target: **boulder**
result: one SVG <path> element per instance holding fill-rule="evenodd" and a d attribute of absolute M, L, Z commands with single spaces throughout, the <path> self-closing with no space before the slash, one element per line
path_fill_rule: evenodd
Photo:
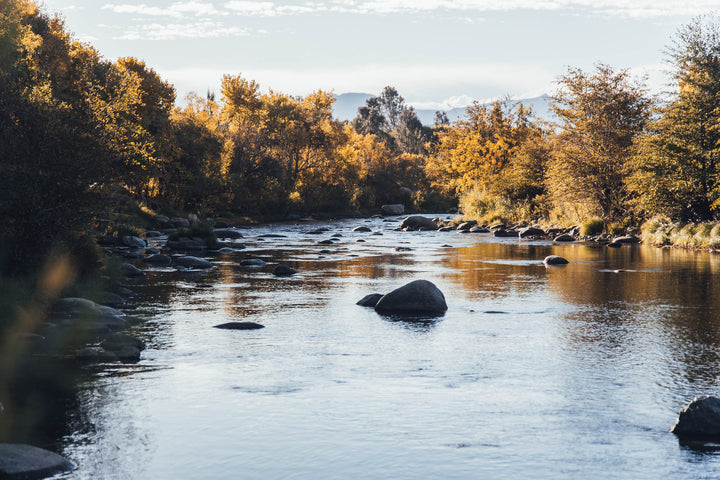
<path fill-rule="evenodd" d="M 118 361 L 118 358 L 116 354 L 108 351 L 100 347 L 96 347 L 90 346 L 91 347 L 86 347 L 79 350 L 75 353 L 75 359 L 80 362 L 85 363 L 105 363 Z"/>
<path fill-rule="evenodd" d="M 419 215 L 413 215 L 405 218 L 400 226 L 401 229 L 406 229 L 404 228 L 415 230 L 419 229 L 432 230 L 437 230 L 438 227 L 437 224 L 430 219 L 426 217 Z"/>
<path fill-rule="evenodd" d="M 122 272 L 126 277 L 133 278 L 141 277 L 147 275 L 143 271 L 131 264 L 127 263 L 123 263 L 121 269 L 122 267 Z"/>
<path fill-rule="evenodd" d="M 144 262 L 151 265 L 162 267 L 168 266 L 172 264 L 172 258 L 166 255 L 162 254 L 155 254 L 147 257 L 143 259 Z"/>
<path fill-rule="evenodd" d="M 551 255 L 546 257 L 542 262 L 546 265 L 564 265 L 569 263 L 569 261 L 562 257 L 554 255 Z"/>
<path fill-rule="evenodd" d="M 390 204 L 381 206 L 381 211 L 383 215 L 391 216 L 402 215 L 404 214 L 404 204 Z"/>
<path fill-rule="evenodd" d="M 239 231 L 232 229 L 227 228 L 225 229 L 214 229 L 215 234 L 218 239 L 239 239 L 244 237 Z"/>
<path fill-rule="evenodd" d="M 472 220 L 470 221 L 464 222 L 458 225 L 457 230 L 469 230 L 473 227 L 478 225 L 476 220 Z"/>
<path fill-rule="evenodd" d="M 426 280 L 416 280 L 405 285 L 383 296 L 378 302 L 375 307 L 376 311 L 387 314 L 443 314 L 448 308 L 443 294 L 433 283 Z"/>
<path fill-rule="evenodd" d="M 197 257 L 191 256 L 183 256 L 175 259 L 175 265 L 178 266 L 191 269 L 207 269 L 213 267 L 212 263 L 206 260 Z"/>
<path fill-rule="evenodd" d="M 467 230 L 462 230 L 463 232 L 466 231 L 472 233 L 490 233 L 490 230 L 481 226 L 476 225 Z"/>
<path fill-rule="evenodd" d="M 297 271 L 291 268 L 284 265 L 278 265 L 274 268 L 273 273 L 273 275 L 281 277 L 288 277 L 293 275 L 297 273 Z"/>
<path fill-rule="evenodd" d="M 145 343 L 141 340 L 133 336 L 121 333 L 114 333 L 101 342 L 101 347 L 108 351 L 115 352 L 121 351 L 123 349 L 128 346 L 133 347 L 139 350 L 144 350 L 146 347 Z"/>
<path fill-rule="evenodd" d="M 146 231 L 145 234 L 146 238 L 158 238 L 163 236 L 162 232 L 151 230 L 148 231 Z"/>
<path fill-rule="evenodd" d="M 263 325 L 252 322 L 230 322 L 214 326 L 214 328 L 230 330 L 253 330 L 265 328 Z"/>
<path fill-rule="evenodd" d="M 141 249 L 145 248 L 148 244 L 144 240 L 139 237 L 135 236 L 122 236 L 122 245 L 132 248 L 137 248 Z"/>
<path fill-rule="evenodd" d="M 546 232 L 544 230 L 534 227 L 526 227 L 519 231 L 519 238 L 538 237 L 542 237 L 546 236 Z"/>
<path fill-rule="evenodd" d="M 514 237 L 518 237 L 518 232 L 514 230 L 510 229 L 502 228 L 497 228 L 499 229 L 492 230 L 492 236 L 495 237 L 505 238 Z"/>
<path fill-rule="evenodd" d="M 101 304 L 115 309 L 119 308 L 123 308 L 127 306 L 124 299 L 119 295 L 115 293 L 109 292 L 104 292 L 101 299 Z"/>
<path fill-rule="evenodd" d="M 306 232 L 307 234 L 316 235 L 322 234 L 330 230 L 329 228 L 325 227 L 322 227 Z"/>
<path fill-rule="evenodd" d="M 70 461 L 59 455 L 49 451 L 33 446 L 21 444 L 12 444 L 4 443 L 0 445 L 0 478 L 7 479 L 40 479 L 49 477 L 58 474 L 73 471 L 76 467 Z"/>
<path fill-rule="evenodd" d="M 360 226 L 356 227 L 351 231 L 356 232 L 369 232 L 373 231 L 368 227 L 366 226 Z"/>
<path fill-rule="evenodd" d="M 571 235 L 567 234 L 562 234 L 554 238 L 555 243 L 556 242 L 574 242 L 576 238 Z"/>
<path fill-rule="evenodd" d="M 191 221 L 186 218 L 178 217 L 173 218 L 169 221 L 176 227 L 182 227 L 186 228 L 190 226 L 190 222 Z"/>
<path fill-rule="evenodd" d="M 703 396 L 694 398 L 691 402 L 680 411 L 677 421 L 670 431 L 680 437 L 685 439 L 700 440 L 720 440 L 720 398 L 713 396 Z"/>
<path fill-rule="evenodd" d="M 640 243 L 641 239 L 633 235 L 626 235 L 628 236 L 623 236 L 613 239 L 613 243 L 626 244 L 633 244 Z"/>
<path fill-rule="evenodd" d="M 384 296 L 378 293 L 375 293 L 367 295 L 357 302 L 356 305 L 367 307 L 375 307 L 380 299 Z"/>
<path fill-rule="evenodd" d="M 607 244 L 606 246 L 610 248 L 620 248 L 624 245 L 623 244 L 618 242 L 613 241 L 608 243 Z"/>
<path fill-rule="evenodd" d="M 247 260 L 242 260 L 240 263 L 241 266 L 250 267 L 262 267 L 268 264 L 264 261 L 260 259 L 245 259 Z"/>

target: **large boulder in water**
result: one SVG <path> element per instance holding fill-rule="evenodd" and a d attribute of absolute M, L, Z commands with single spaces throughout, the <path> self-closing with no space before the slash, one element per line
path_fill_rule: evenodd
<path fill-rule="evenodd" d="M 375 293 L 367 295 L 357 302 L 356 301 L 356 305 L 367 307 L 375 307 L 379 301 L 383 296 L 383 294 L 378 293 Z"/>
<path fill-rule="evenodd" d="M 680 412 L 676 423 L 670 431 L 675 434 L 684 439 L 699 440 L 720 440 L 720 398 L 713 396 L 704 396 L 694 398 L 690 404 L 683 408 Z"/>
<path fill-rule="evenodd" d="M 416 280 L 397 289 L 383 296 L 377 303 L 375 307 L 377 312 L 387 314 L 399 314 L 403 315 L 424 314 L 443 314 L 448 308 L 443 294 L 433 283 L 426 280 Z"/>
<path fill-rule="evenodd" d="M 546 265 L 564 265 L 569 263 L 569 261 L 562 257 L 555 255 L 551 255 L 546 257 L 542 262 Z"/>
<path fill-rule="evenodd" d="M 406 228 L 416 230 L 420 229 L 429 230 L 437 230 L 438 226 L 432 219 L 419 215 L 413 215 L 405 218 L 400 227 L 402 229 Z"/>
<path fill-rule="evenodd" d="M 28 445 L 4 443 L 0 445 L 0 478 L 7 479 L 40 479 L 49 477 L 60 473 L 69 472 L 75 469 L 75 465 L 63 457 L 52 452 L 36 447 Z"/>

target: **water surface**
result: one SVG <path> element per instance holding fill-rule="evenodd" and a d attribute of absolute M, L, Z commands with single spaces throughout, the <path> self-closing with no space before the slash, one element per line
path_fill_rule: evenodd
<path fill-rule="evenodd" d="M 190 479 L 419 479 L 518 478 L 551 479 L 601 478 L 606 479 L 719 478 L 719 453 L 683 447 L 669 431 L 680 408 L 696 395 L 719 393 L 720 259 L 707 253 L 628 246 L 618 249 L 445 232 L 393 232 L 395 225 L 378 219 L 316 224 L 262 226 L 244 231 L 246 249 L 211 258 L 217 267 L 207 272 L 180 272 L 154 268 L 135 286 L 137 314 L 147 320 L 133 331 L 150 345 L 137 365 L 106 365 L 87 370 L 80 383 L 57 448 L 80 467 L 65 478 Z M 385 317 L 354 303 L 368 293 L 385 292 L 421 277 L 435 283 L 445 294 L 450 309 L 440 318 L 412 321 Z M 211 328 L 227 321 L 254 321 L 267 327 L 256 331 L 230 331 Z M 275 263 L 287 264 L 300 272 L 291 278 L 277 278 L 270 274 Z M 546 268 L 541 260 L 552 253 L 569 259 L 568 266 Z M 241 259 L 260 258 L 270 263 L 264 268 L 240 267 Z M 383 235 L 350 231 L 360 223 Z M 331 231 L 318 236 L 306 232 L 325 224 Z M 316 243 L 341 233 L 335 246 Z"/>

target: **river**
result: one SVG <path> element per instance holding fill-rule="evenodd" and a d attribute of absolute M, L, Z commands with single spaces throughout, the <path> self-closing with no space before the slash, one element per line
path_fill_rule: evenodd
<path fill-rule="evenodd" d="M 681 445 L 670 432 L 678 411 L 696 395 L 720 393 L 720 257 L 711 254 L 634 245 L 617 249 L 453 232 L 396 232 L 397 223 L 373 219 L 295 225 L 272 225 L 243 229 L 245 249 L 211 258 L 216 267 L 207 272 L 179 272 L 169 268 L 152 268 L 132 287 L 137 293 L 133 314 L 146 320 L 132 330 L 149 344 L 138 364 L 93 366 L 84 372 L 63 415 L 56 449 L 80 467 L 62 478 L 87 479 L 580 479 L 720 478 L 720 453 L 712 449 Z M 444 292 L 449 308 L 443 317 L 413 321 L 381 316 L 354 303 L 368 293 L 387 292 L 417 278 L 432 281 Z M 258 322 L 267 328 L 253 331 L 226 331 L 212 326 L 234 320 Z M 280 279 L 271 274 L 274 262 L 298 269 L 296 276 Z M 546 268 L 541 261 L 550 253 L 568 258 L 568 266 Z M 266 268 L 241 267 L 240 260 L 257 257 L 270 263 Z M 352 232 L 356 225 L 366 225 L 382 235 Z M 317 244 L 335 234 L 342 234 L 334 245 Z M 321 236 L 306 233 L 322 225 L 330 230 Z"/>

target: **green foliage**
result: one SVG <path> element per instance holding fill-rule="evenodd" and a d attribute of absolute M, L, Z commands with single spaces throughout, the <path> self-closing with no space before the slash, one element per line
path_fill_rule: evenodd
<path fill-rule="evenodd" d="M 717 159 L 720 154 L 720 112 L 717 108 L 717 102 L 720 95 L 720 25 L 714 17 L 698 17 L 679 31 L 670 52 L 670 60 L 678 87 L 677 94 L 658 113 L 658 118 L 651 124 L 649 132 L 639 142 L 628 183 L 637 196 L 636 205 L 638 209 L 650 215 L 665 214 L 682 222 L 714 219 L 720 200 L 720 165 Z"/>
<path fill-rule="evenodd" d="M 135 236 L 140 237 L 143 235 L 143 231 L 141 229 L 134 225 L 126 223 L 117 223 L 109 225 L 104 231 L 104 235 L 115 236 L 121 237 L 124 236 Z"/>
<path fill-rule="evenodd" d="M 168 237 L 169 240 L 176 241 L 182 238 L 199 238 L 205 240 L 207 246 L 211 248 L 217 246 L 217 238 L 213 226 L 209 223 L 197 221 L 193 223 L 188 227 L 182 227 Z"/>
<path fill-rule="evenodd" d="M 626 70 L 617 72 L 605 65 L 597 65 L 595 73 L 588 74 L 579 69 L 571 69 L 559 79 L 559 89 L 554 98 L 553 110 L 563 123 L 563 128 L 555 137 L 554 157 L 548 172 L 547 184 L 558 206 L 569 204 L 584 205 L 584 210 L 605 218 L 617 218 L 623 216 L 627 210 L 628 195 L 624 183 L 627 164 L 631 155 L 634 140 L 644 129 L 649 117 L 651 103 L 642 81 L 634 81 Z"/>

